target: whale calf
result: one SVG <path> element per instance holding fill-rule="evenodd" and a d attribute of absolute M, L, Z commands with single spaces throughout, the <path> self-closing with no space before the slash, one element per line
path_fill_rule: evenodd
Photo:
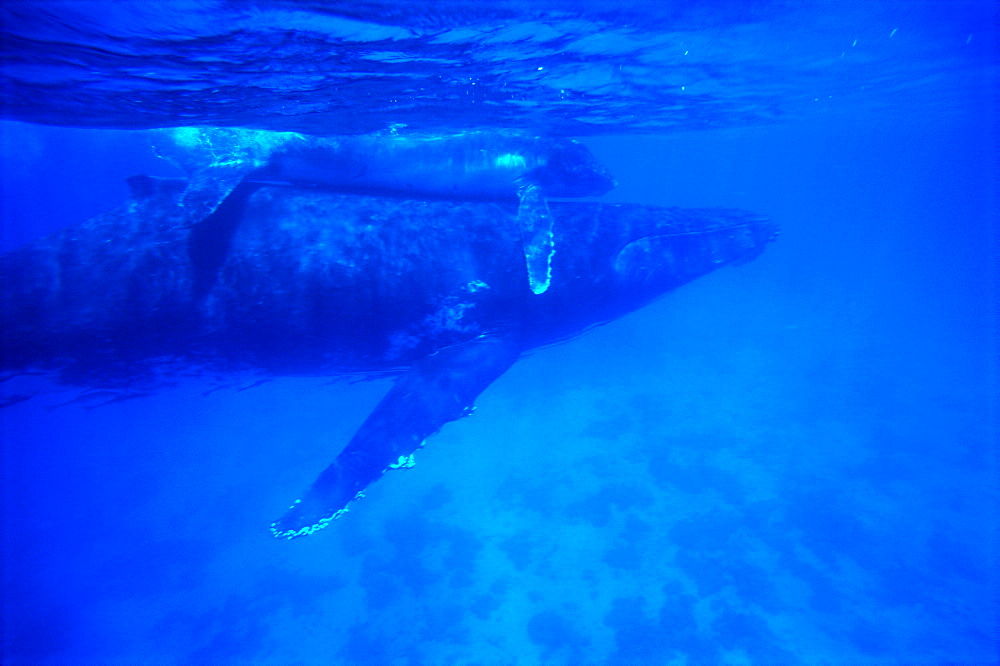
<path fill-rule="evenodd" d="M 657 297 L 719 267 L 753 259 L 775 236 L 774 226 L 749 212 L 723 209 L 684 209 L 588 202 L 551 202 L 559 251 L 553 259 L 551 288 L 534 295 L 524 271 L 519 223 L 510 207 L 491 201 L 418 200 L 243 183 L 207 218 L 191 225 L 179 203 L 187 182 L 137 177 L 129 181 L 135 196 L 127 205 L 0 257 L 1 368 L 7 372 L 52 371 L 68 382 L 95 386 L 136 385 L 155 373 L 203 368 L 215 371 L 254 369 L 272 375 L 335 375 L 339 373 L 390 373 L 397 381 L 343 449 L 309 489 L 271 527 L 276 537 L 295 538 L 324 527 L 388 469 L 410 466 L 414 451 L 445 424 L 468 414 L 477 396 L 527 350 L 558 342 L 645 305 Z"/>
<path fill-rule="evenodd" d="M 615 179 L 584 145 L 573 139 L 537 137 L 516 132 L 475 130 L 441 134 L 401 134 L 391 133 L 321 137 L 294 133 L 234 128 L 182 127 L 154 131 L 154 152 L 191 175 L 213 168 L 231 168 L 239 179 L 274 184 L 314 185 L 348 193 L 397 195 L 418 198 L 438 197 L 462 200 L 517 200 L 519 190 L 534 184 L 542 188 L 548 197 L 569 198 L 603 195 L 615 187 Z"/>
<path fill-rule="evenodd" d="M 192 215 L 199 219 L 211 213 L 241 182 L 318 187 L 340 192 L 425 198 L 509 201 L 517 204 L 527 271 L 533 291 L 540 294 L 548 287 L 553 252 L 552 218 L 547 205 L 548 198 L 598 196 L 610 191 L 617 183 L 585 146 L 572 139 L 534 137 L 515 132 L 471 130 L 447 134 L 378 134 L 331 137 L 317 137 L 293 133 L 231 128 L 175 128 L 155 131 L 154 151 L 190 174 L 188 192 L 181 201 Z"/>

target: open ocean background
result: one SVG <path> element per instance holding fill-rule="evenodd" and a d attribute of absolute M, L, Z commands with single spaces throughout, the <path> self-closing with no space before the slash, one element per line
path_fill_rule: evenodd
<path fill-rule="evenodd" d="M 195 376 L 148 396 L 101 405 L 39 378 L 36 397 L 2 409 L 3 511 L 3 665 L 306 664 L 999 664 L 997 359 L 998 193 L 998 10 L 995 2 L 660 2 L 285 2 L 8 2 L 1 6 L 0 243 L 5 251 L 118 206 L 131 174 L 177 175 L 151 152 L 145 127 L 227 125 L 323 134 L 497 127 L 579 138 L 615 173 L 620 186 L 601 200 L 667 205 L 740 207 L 773 218 L 783 233 L 756 261 L 707 276 L 620 320 L 522 359 L 479 398 L 475 416 L 446 426 L 418 454 L 415 469 L 387 474 L 345 518 L 313 536 L 289 542 L 273 539 L 266 528 L 332 459 L 390 384 L 281 377 L 253 388 Z"/>

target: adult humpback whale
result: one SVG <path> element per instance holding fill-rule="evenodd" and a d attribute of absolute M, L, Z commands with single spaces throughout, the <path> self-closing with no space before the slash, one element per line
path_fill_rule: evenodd
<path fill-rule="evenodd" d="M 466 131 L 448 134 L 375 134 L 355 136 L 318 137 L 299 134 L 232 128 L 173 128 L 155 131 L 154 149 L 160 156 L 179 166 L 191 176 L 188 191 L 180 201 L 196 220 L 209 215 L 240 182 L 310 186 L 350 193 L 383 194 L 420 198 L 439 197 L 460 200 L 492 200 L 516 202 L 528 277 L 533 290 L 539 294 L 548 288 L 554 247 L 551 216 L 546 199 L 550 197 L 577 197 L 601 195 L 614 188 L 616 182 L 585 146 L 572 139 L 541 138 L 505 131 Z"/>
<path fill-rule="evenodd" d="M 43 369 L 60 372 L 64 381 L 95 384 L 132 381 L 159 369 L 257 369 L 277 374 L 395 373 L 399 378 L 333 463 L 271 529 L 277 537 L 294 538 L 324 527 L 389 468 L 410 465 L 413 452 L 446 423 L 468 413 L 476 397 L 526 350 L 562 340 L 642 306 L 661 294 L 724 265 L 756 257 L 775 233 L 771 225 L 750 213 L 732 210 L 691 210 L 581 202 L 554 202 L 551 208 L 560 250 L 553 261 L 551 289 L 533 295 L 524 272 L 518 224 L 512 210 L 494 202 L 461 202 L 364 196 L 244 183 L 208 217 L 191 226 L 179 204 L 186 182 L 138 177 L 130 180 L 135 198 L 124 207 L 0 257 L 2 348 L 0 367 L 9 372 Z"/>

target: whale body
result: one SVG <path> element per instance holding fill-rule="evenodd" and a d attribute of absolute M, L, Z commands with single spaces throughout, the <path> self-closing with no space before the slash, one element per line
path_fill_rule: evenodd
<path fill-rule="evenodd" d="M 205 127 L 156 130 L 154 148 L 160 156 L 172 162 L 192 176 L 203 172 L 232 173 L 231 184 L 245 180 L 269 184 L 308 185 L 355 194 L 386 194 L 419 198 L 438 197 L 463 200 L 518 200 L 518 191 L 532 185 L 540 187 L 548 198 L 601 196 L 615 187 L 615 180 L 584 145 L 573 139 L 537 137 L 515 132 L 471 130 L 444 134 L 401 134 L 389 133 L 324 137 L 260 130 Z"/>
<path fill-rule="evenodd" d="M 285 150 L 274 154 L 267 164 L 248 178 L 262 182 L 310 183 L 353 193 L 391 194 L 421 198 L 516 200 L 519 190 L 531 185 L 539 186 L 550 197 L 580 197 L 603 195 L 615 186 L 615 181 L 584 145 L 572 139 L 552 139 L 494 132 L 467 132 L 453 135 L 389 136 L 371 135 L 313 139 L 307 142 L 290 144 Z"/>
<path fill-rule="evenodd" d="M 663 294 L 719 267 L 755 258 L 775 235 L 772 225 L 749 212 L 721 209 L 694 210 L 588 202 L 552 202 L 559 251 L 553 259 L 551 289 L 535 295 L 524 272 L 519 223 L 510 208 L 495 202 L 428 200 L 347 194 L 243 183 L 211 215 L 192 226 L 178 203 L 188 185 L 183 181 L 138 177 L 130 181 L 136 197 L 126 206 L 0 257 L 1 368 L 6 371 L 54 370 L 67 382 L 96 385 L 132 382 L 165 369 L 257 370 L 274 375 L 335 375 L 339 373 L 391 373 L 397 382 L 317 481 L 271 528 L 277 537 L 294 538 L 324 527 L 388 469 L 411 465 L 413 452 L 446 423 L 468 413 L 476 397 L 527 350 L 563 340 L 642 306 Z"/>

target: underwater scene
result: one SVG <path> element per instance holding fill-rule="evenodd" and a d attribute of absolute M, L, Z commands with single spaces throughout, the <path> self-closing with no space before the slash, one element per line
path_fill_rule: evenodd
<path fill-rule="evenodd" d="M 1000 7 L 988 0 L 703 1 L 595 0 L 291 0 L 15 1 L 0 4 L 0 448 L 2 452 L 2 658 L 4 666 L 563 664 L 573 665 L 1000 664 L 998 222 L 1000 210 Z"/>

